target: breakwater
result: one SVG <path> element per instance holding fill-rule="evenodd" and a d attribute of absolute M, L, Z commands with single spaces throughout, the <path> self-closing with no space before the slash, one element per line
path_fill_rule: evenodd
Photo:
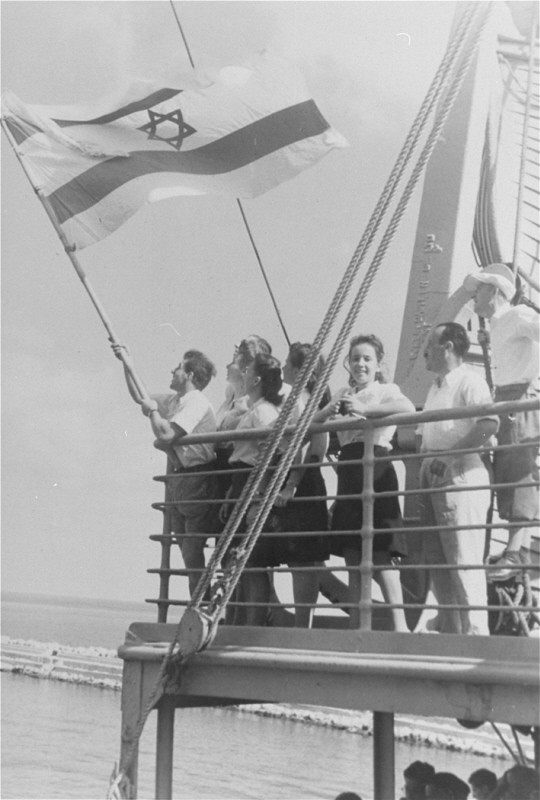
<path fill-rule="evenodd" d="M 39 678 L 93 686 L 116 691 L 120 690 L 122 678 L 122 663 L 115 650 L 98 647 L 73 647 L 53 642 L 43 642 L 1 637 L 0 670 Z M 475 730 L 464 729 L 454 720 L 396 715 L 395 726 L 395 740 L 408 744 L 501 759 L 509 759 L 509 754 L 490 725 L 486 724 Z M 372 717 L 369 711 L 354 711 L 283 704 L 270 704 L 261 703 L 235 707 L 234 713 L 255 715 L 263 717 L 285 719 L 302 724 L 320 726 L 346 731 L 352 734 L 368 737 L 372 735 Z M 526 737 L 520 737 L 522 747 L 528 756 L 533 757 L 533 743 Z"/>

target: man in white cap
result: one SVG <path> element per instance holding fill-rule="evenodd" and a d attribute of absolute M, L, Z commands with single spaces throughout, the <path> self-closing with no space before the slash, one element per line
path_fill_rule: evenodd
<path fill-rule="evenodd" d="M 464 287 L 474 298 L 474 310 L 481 317 L 488 319 L 490 324 L 490 337 L 484 332 L 485 340 L 491 340 L 492 365 L 495 388 L 495 401 L 500 402 L 538 398 L 540 318 L 535 309 L 523 304 L 511 305 L 516 289 L 516 279 L 510 264 L 494 263 L 465 278 Z M 540 413 L 535 411 L 501 415 L 497 439 L 499 445 L 523 445 L 518 447 L 497 451 L 494 458 L 494 479 L 496 484 L 510 484 L 497 489 L 498 511 L 500 517 L 511 523 L 507 547 L 497 562 L 498 570 L 491 573 L 491 577 L 500 580 L 509 577 L 529 559 L 531 531 L 530 522 L 539 518 L 538 487 L 512 484 L 529 484 L 538 480 L 537 449 L 540 436 Z"/>
<path fill-rule="evenodd" d="M 430 576 L 432 589 L 439 608 L 435 618 L 421 617 L 414 632 L 429 632 L 489 635 L 487 605 L 486 573 L 482 568 L 485 545 L 485 521 L 490 502 L 490 473 L 481 453 L 481 448 L 487 446 L 498 425 L 497 416 L 487 416 L 423 422 L 417 431 L 421 438 L 421 451 L 424 455 L 420 473 L 419 488 L 435 490 L 421 496 L 420 513 L 422 524 L 432 530 L 424 535 L 424 554 L 426 563 L 433 566 Z M 485 379 L 463 363 L 470 344 L 466 331 L 459 323 L 447 322 L 435 326 L 431 331 L 424 353 L 426 368 L 436 376 L 425 401 L 424 411 L 458 409 L 491 404 L 491 394 Z M 460 452 L 475 448 L 478 452 Z"/>

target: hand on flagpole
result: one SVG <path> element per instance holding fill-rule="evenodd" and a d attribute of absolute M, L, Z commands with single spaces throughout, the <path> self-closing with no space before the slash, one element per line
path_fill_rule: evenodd
<path fill-rule="evenodd" d="M 129 350 L 126 345 L 120 344 L 111 340 L 111 348 L 115 356 L 125 364 L 129 364 L 133 368 L 133 364 Z"/>
<path fill-rule="evenodd" d="M 151 399 L 143 399 L 141 403 L 141 408 L 143 415 L 148 417 L 154 411 L 158 411 L 158 405 L 156 401 Z"/>
<path fill-rule="evenodd" d="M 111 337 L 109 339 L 114 355 L 123 363 L 125 379 L 130 394 L 133 400 L 140 405 L 143 401 L 150 402 L 150 399 L 143 385 L 138 379 L 135 372 L 134 362 L 128 349 L 126 346 L 117 342 Z"/>

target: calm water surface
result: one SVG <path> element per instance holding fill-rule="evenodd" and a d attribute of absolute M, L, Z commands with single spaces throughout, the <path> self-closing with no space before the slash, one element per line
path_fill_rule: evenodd
<path fill-rule="evenodd" d="M 184 709 L 176 713 L 174 795 L 177 800 L 303 800 L 321 798 L 332 800 L 341 791 L 354 789 L 366 800 L 372 796 L 371 739 L 341 731 L 299 724 L 285 720 L 262 718 L 220 709 Z M 1 797 L 5 800 L 64 798 L 71 800 L 92 800 L 105 797 L 111 770 L 119 754 L 120 693 L 111 691 L 4 673 L 2 677 L 2 752 Z M 475 769 L 486 766 L 500 773 L 504 768 L 501 762 L 398 744 L 396 748 L 396 773 L 400 778 L 404 767 L 416 759 L 428 760 L 439 770 L 451 770 L 465 778 Z M 139 798 L 153 798 L 155 727 L 155 714 L 151 714 L 141 740 L 139 780 Z"/>
<path fill-rule="evenodd" d="M 354 790 L 367 800 L 372 797 L 372 740 L 347 732 L 218 709 L 188 709 L 176 711 L 174 800 L 304 800 L 320 798 L 331 800 L 341 791 Z M 105 797 L 114 761 L 118 759 L 120 739 L 120 692 L 2 673 L 2 764 L 0 796 L 6 800 L 43 800 L 62 797 L 68 800 L 94 800 Z M 122 642 L 129 624 L 134 621 L 156 621 L 155 607 L 138 603 L 2 593 L 2 634 L 8 637 L 82 647 L 97 646 L 114 649 Z M 508 765 L 503 762 L 432 749 L 397 744 L 396 751 L 397 788 L 399 793 L 403 768 L 415 760 L 429 761 L 440 771 L 452 771 L 466 779 L 472 771 L 484 765 L 500 774 Z M 150 715 L 140 745 L 139 798 L 154 797 L 155 714 Z"/>

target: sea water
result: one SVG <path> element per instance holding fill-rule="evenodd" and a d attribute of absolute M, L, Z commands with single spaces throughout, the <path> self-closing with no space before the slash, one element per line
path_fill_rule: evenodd
<path fill-rule="evenodd" d="M 301 724 L 285 719 L 269 719 L 228 709 L 193 709 L 177 710 L 175 726 L 174 797 L 180 800 L 228 800 L 244 798 L 259 800 L 306 800 L 311 797 L 332 800 L 341 791 L 354 790 L 367 800 L 372 797 L 372 739 L 341 730 Z M 94 800 L 105 796 L 114 761 L 118 758 L 120 741 L 120 692 L 6 673 L 2 674 L 2 754 L 1 797 L 5 800 L 55 798 Z M 117 647 L 132 620 L 155 621 L 155 612 L 144 605 L 8 595 L 2 600 L 2 630 L 3 636 L 81 646 Z M 396 782 L 399 789 L 403 768 L 416 759 L 431 762 L 437 770 L 452 771 L 466 779 L 472 771 L 484 765 L 500 774 L 508 765 L 490 759 L 397 743 L 396 748 Z M 141 738 L 139 766 L 139 798 L 154 797 L 155 714 L 151 714 Z"/>

